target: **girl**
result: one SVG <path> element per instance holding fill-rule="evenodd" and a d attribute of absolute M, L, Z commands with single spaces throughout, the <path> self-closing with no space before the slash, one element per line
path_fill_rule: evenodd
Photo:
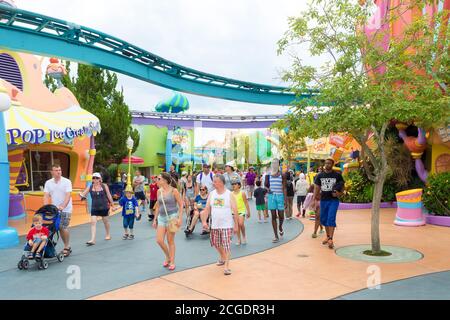
<path fill-rule="evenodd" d="M 314 214 L 314 222 L 315 220 L 314 233 L 312 234 L 312 238 L 317 238 L 317 232 L 320 226 L 320 234 L 324 233 L 322 224 L 320 222 L 320 201 L 314 199 L 314 184 L 313 184 L 309 187 L 308 192 L 304 204 L 304 208 L 308 210 L 312 210 Z"/>
<path fill-rule="evenodd" d="M 177 188 L 177 183 L 171 176 L 169 173 L 163 173 L 157 178 L 159 190 L 157 194 L 157 202 L 155 212 L 155 219 L 152 226 L 157 230 L 157 237 L 156 235 L 157 242 L 165 254 L 165 260 L 162 267 L 168 267 L 170 271 L 175 270 L 175 232 L 171 232 L 169 229 L 169 225 L 171 220 L 175 219 L 178 228 L 182 225 L 183 207 L 183 200 Z M 167 245 L 165 242 L 165 238 L 167 238 Z"/>
<path fill-rule="evenodd" d="M 236 245 L 241 245 L 241 244 L 245 245 L 247 242 L 246 237 L 245 222 L 245 218 L 250 219 L 250 210 L 247 198 L 245 192 L 241 190 L 241 180 L 233 180 L 232 183 L 233 190 L 233 194 L 236 200 L 238 213 L 238 230 L 237 234 L 238 238 Z M 242 238 L 241 236 L 242 233 Z"/>
<path fill-rule="evenodd" d="M 91 213 L 91 239 L 85 243 L 89 246 L 95 245 L 96 232 L 96 228 L 97 218 L 101 217 L 105 227 L 106 233 L 105 240 L 111 240 L 110 231 L 110 225 L 108 217 L 110 208 L 114 206 L 114 203 L 111 194 L 107 185 L 102 183 L 102 179 L 100 173 L 97 172 L 92 175 L 92 185 L 87 187 L 83 192 L 79 193 L 82 200 L 85 199 L 87 194 L 89 193 L 91 197 L 92 201 L 90 213 Z"/>

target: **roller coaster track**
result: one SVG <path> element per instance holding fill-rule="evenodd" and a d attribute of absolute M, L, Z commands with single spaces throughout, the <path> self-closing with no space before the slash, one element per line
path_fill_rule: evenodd
<path fill-rule="evenodd" d="M 0 47 L 12 50 L 31 53 L 46 56 L 54 56 L 81 63 L 93 65 L 130 76 L 156 85 L 188 93 L 223 99 L 261 104 L 280 105 L 288 105 L 299 99 L 309 99 L 314 105 L 314 97 L 318 94 L 318 90 L 310 90 L 296 96 L 289 88 L 251 83 L 223 77 L 195 70 L 172 62 L 120 39 L 95 30 L 58 19 L 0 4 Z"/>
<path fill-rule="evenodd" d="M 275 122 L 285 117 L 285 115 L 253 115 L 249 116 L 231 115 L 211 115 L 189 114 L 176 114 L 153 112 L 131 111 L 132 119 L 132 123 L 140 125 L 152 125 L 172 127 L 177 126 L 188 128 L 200 127 L 205 128 L 247 129 L 268 128 Z"/>

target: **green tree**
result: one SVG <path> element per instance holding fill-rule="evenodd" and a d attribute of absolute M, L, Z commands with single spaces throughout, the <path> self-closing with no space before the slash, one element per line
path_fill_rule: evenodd
<path fill-rule="evenodd" d="M 65 87 L 72 91 L 83 109 L 87 110 L 95 115 L 99 118 L 102 130 L 100 134 L 95 137 L 97 153 L 95 159 L 98 166 L 107 167 L 112 163 L 120 163 L 122 159 L 128 155 L 128 150 L 126 145 L 126 141 L 129 135 L 134 141 L 133 153 L 139 145 L 139 132 L 131 127 L 131 115 L 128 107 L 124 100 L 123 90 L 117 90 L 118 79 L 116 74 L 93 66 L 78 64 L 77 77 L 70 78 L 70 62 L 66 62 L 66 68 L 69 74 L 62 78 L 62 82 Z M 45 80 L 47 87 L 53 91 L 57 88 L 55 81 L 47 76 Z"/>
<path fill-rule="evenodd" d="M 435 25 L 446 28 L 430 28 L 427 17 L 419 18 L 407 26 L 402 38 L 391 38 L 385 51 L 379 43 L 384 35 L 382 31 L 376 32 L 370 40 L 361 30 L 360 26 L 367 25 L 373 11 L 372 1 L 358 1 L 364 5 L 359 5 L 356 0 L 311 0 L 308 5 L 308 9 L 298 17 L 289 18 L 289 29 L 279 43 L 279 54 L 298 46 L 308 49 L 311 57 L 319 57 L 326 60 L 318 67 L 304 64 L 301 58 L 293 53 L 294 61 L 291 69 L 284 73 L 284 80 L 290 82 L 297 93 L 305 92 L 308 88 L 319 89 L 321 93 L 313 99 L 296 102 L 292 114 L 275 125 L 279 128 L 288 127 L 299 136 L 316 138 L 333 133 L 345 132 L 350 133 L 362 147 L 362 157 L 368 178 L 374 182 L 371 228 L 372 254 L 381 253 L 379 227 L 379 208 L 384 184 L 388 170 L 388 165 L 385 141 L 386 132 L 393 119 L 427 129 L 438 124 L 445 123 L 449 117 L 448 77 L 449 71 L 449 33 L 448 24 L 443 24 L 443 14 L 438 15 L 435 20 Z M 401 18 L 407 7 L 391 7 L 389 14 L 384 22 L 390 24 Z M 427 1 L 411 0 L 409 4 L 416 7 L 420 13 Z M 376 148 L 370 149 L 366 143 L 371 133 L 375 136 Z"/>

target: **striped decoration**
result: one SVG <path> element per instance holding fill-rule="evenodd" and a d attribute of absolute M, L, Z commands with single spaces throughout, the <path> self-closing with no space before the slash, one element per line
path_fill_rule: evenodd
<path fill-rule="evenodd" d="M 19 190 L 15 187 L 17 179 L 23 164 L 24 154 L 24 149 L 16 149 L 14 150 L 9 150 L 8 153 L 8 159 L 10 166 L 10 194 L 18 194 Z"/>
<path fill-rule="evenodd" d="M 411 190 L 404 191 L 396 194 L 398 208 L 396 214 L 395 224 L 401 226 L 418 226 L 425 225 L 425 219 L 422 210 L 422 197 L 423 189 L 413 189 Z"/>
<path fill-rule="evenodd" d="M 189 108 L 189 102 L 187 98 L 183 95 L 179 93 L 174 93 L 174 94 L 170 99 L 163 101 L 159 102 L 155 108 L 156 112 L 176 113 L 183 112 L 187 111 Z"/>
<path fill-rule="evenodd" d="M 12 84 L 22 91 L 23 91 L 23 81 L 21 73 L 18 65 L 16 61 L 10 55 L 6 53 L 2 53 L 0 56 L 0 78 L 3 79 Z"/>

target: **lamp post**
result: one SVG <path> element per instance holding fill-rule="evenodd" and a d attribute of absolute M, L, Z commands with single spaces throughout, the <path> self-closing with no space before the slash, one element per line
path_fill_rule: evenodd
<path fill-rule="evenodd" d="M 134 143 L 133 139 L 129 136 L 126 142 L 129 153 L 128 156 L 129 160 L 128 161 L 128 167 L 127 184 L 126 191 L 132 191 L 133 189 L 131 183 L 131 155 L 134 144 Z"/>
<path fill-rule="evenodd" d="M 4 122 L 4 112 L 8 110 L 11 106 L 11 98 L 7 92 L 6 88 L 3 86 L 0 80 L 0 249 L 5 248 L 9 248 L 17 245 L 19 242 L 18 234 L 16 229 L 8 227 L 9 205 L 9 164 L 7 148 L 6 133 Z"/>

